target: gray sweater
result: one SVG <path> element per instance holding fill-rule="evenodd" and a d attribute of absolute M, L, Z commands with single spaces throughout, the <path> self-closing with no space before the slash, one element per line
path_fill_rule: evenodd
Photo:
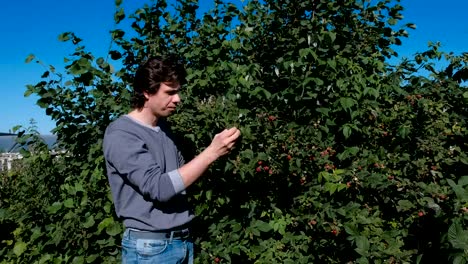
<path fill-rule="evenodd" d="M 183 157 L 171 138 L 169 137 L 167 128 L 163 125 L 152 127 L 142 124 L 126 115 L 112 122 L 107 128 L 104 136 L 103 149 L 107 172 L 117 216 L 122 219 L 125 227 L 153 231 L 170 229 L 189 223 L 193 217 L 193 213 L 187 201 L 183 182 L 178 170 L 184 163 Z"/>

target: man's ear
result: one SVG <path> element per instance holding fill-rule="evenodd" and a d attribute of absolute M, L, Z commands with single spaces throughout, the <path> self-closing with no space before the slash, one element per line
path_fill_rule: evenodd
<path fill-rule="evenodd" d="M 148 100 L 150 96 L 150 94 L 146 92 L 143 92 L 144 96 L 145 96 L 146 100 Z"/>

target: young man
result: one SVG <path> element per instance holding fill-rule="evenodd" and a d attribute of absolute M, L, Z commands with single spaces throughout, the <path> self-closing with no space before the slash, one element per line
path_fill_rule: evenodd
<path fill-rule="evenodd" d="M 226 129 L 215 136 L 210 145 L 191 161 L 186 164 L 180 152 L 168 134 L 164 119 L 174 111 L 181 100 L 179 96 L 180 85 L 185 82 L 185 71 L 178 62 L 170 58 L 156 57 L 150 59 L 137 70 L 133 86 L 132 111 L 111 123 L 105 131 L 103 148 L 107 172 L 117 216 L 122 219 L 125 227 L 122 243 L 122 263 L 193 263 L 193 243 L 190 239 L 190 223 L 193 217 L 193 213 L 186 200 L 185 189 L 195 182 L 213 162 L 231 150 L 241 132 L 236 128 Z"/>

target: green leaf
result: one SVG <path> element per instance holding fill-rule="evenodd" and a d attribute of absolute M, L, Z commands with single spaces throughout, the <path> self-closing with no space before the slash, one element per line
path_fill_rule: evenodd
<path fill-rule="evenodd" d="M 352 133 L 352 130 L 350 126 L 349 125 L 345 125 L 343 128 L 343 134 L 346 139 L 349 138 Z"/>
<path fill-rule="evenodd" d="M 340 102 L 342 107 L 345 109 L 349 109 L 353 106 L 355 105 L 355 100 L 351 98 L 347 97 L 342 97 L 344 98 L 340 98 Z"/>
<path fill-rule="evenodd" d="M 409 135 L 410 131 L 410 127 L 407 125 L 403 125 L 399 127 L 398 131 L 398 135 L 403 138 L 405 138 Z"/>
<path fill-rule="evenodd" d="M 468 177 L 466 174 L 465 176 L 461 176 L 458 181 L 458 185 L 463 186 L 468 185 Z"/>
<path fill-rule="evenodd" d="M 193 134 L 186 134 L 183 136 L 189 139 L 193 142 L 195 141 L 195 135 Z"/>
<path fill-rule="evenodd" d="M 362 256 L 366 256 L 369 254 L 368 252 L 370 248 L 370 243 L 368 239 L 366 237 L 362 236 L 359 236 L 355 238 L 357 248 L 354 250 Z"/>
<path fill-rule="evenodd" d="M 70 32 L 66 32 L 64 33 L 63 33 L 58 36 L 58 40 L 64 42 L 70 40 Z"/>
<path fill-rule="evenodd" d="M 30 63 L 31 61 L 35 59 L 35 55 L 32 54 L 28 55 L 29 56 L 25 59 L 25 63 Z"/>
<path fill-rule="evenodd" d="M 263 152 L 260 152 L 256 155 L 258 155 L 258 160 L 268 160 L 268 156 L 267 154 Z"/>
<path fill-rule="evenodd" d="M 114 221 L 114 222 L 107 227 L 106 228 L 106 233 L 111 236 L 115 236 L 121 234 L 123 230 L 122 231 L 121 225 Z"/>
<path fill-rule="evenodd" d="M 324 185 L 324 190 L 328 192 L 329 192 L 330 196 L 331 195 L 337 190 L 338 185 L 334 183 L 326 182 Z"/>
<path fill-rule="evenodd" d="M 64 206 L 68 208 L 72 208 L 74 207 L 74 203 L 72 198 L 69 198 L 64 201 Z"/>
<path fill-rule="evenodd" d="M 47 262 L 53 258 L 52 255 L 48 254 L 44 254 L 39 261 L 39 264 L 45 263 L 49 263 L 51 262 Z"/>
<path fill-rule="evenodd" d="M 232 228 L 232 232 L 235 233 L 240 232 L 238 231 L 242 230 L 242 226 L 239 224 L 237 223 L 233 225 Z"/>
<path fill-rule="evenodd" d="M 358 261 L 355 263 L 360 264 L 369 264 L 369 260 L 365 257 L 362 257 L 356 260 Z"/>
<path fill-rule="evenodd" d="M 268 231 L 272 230 L 272 228 L 269 223 L 263 222 L 265 221 L 258 220 L 256 223 L 256 228 L 262 232 L 270 232 Z"/>
<path fill-rule="evenodd" d="M 251 149 L 247 149 L 241 152 L 241 157 L 246 158 L 252 160 L 254 156 L 253 155 L 253 151 Z"/>
<path fill-rule="evenodd" d="M 464 251 L 468 250 L 468 231 L 464 230 L 459 222 L 454 222 L 449 228 L 447 235 L 448 235 L 448 239 L 452 246 L 458 249 L 464 250 Z"/>
<path fill-rule="evenodd" d="M 120 23 L 125 17 L 124 9 L 122 8 L 118 8 L 114 15 L 114 20 L 116 24 Z"/>
<path fill-rule="evenodd" d="M 270 99 L 271 97 L 271 93 L 265 89 L 260 87 L 258 87 L 254 89 L 251 93 L 253 95 L 258 95 L 260 92 L 263 93 L 266 99 Z"/>
<path fill-rule="evenodd" d="M 232 170 L 234 167 L 234 166 L 232 162 L 226 162 L 226 164 L 224 168 L 224 172 L 228 172 Z"/>
<path fill-rule="evenodd" d="M 305 49 L 300 49 L 299 52 L 299 56 L 302 57 L 306 57 L 309 53 L 310 49 L 308 48 L 303 48 Z"/>
<path fill-rule="evenodd" d="M 232 39 L 230 42 L 232 47 L 233 47 L 234 50 L 239 50 L 241 46 L 241 43 L 236 39 Z"/>
<path fill-rule="evenodd" d="M 336 33 L 334 32 L 327 32 L 326 36 L 328 37 L 331 43 L 334 43 L 336 39 Z"/>
<path fill-rule="evenodd" d="M 414 204 L 408 200 L 402 200 L 398 201 L 398 203 L 397 210 L 400 211 L 407 211 L 412 209 L 415 208 Z"/>
<path fill-rule="evenodd" d="M 89 255 L 87 258 L 86 256 L 86 263 L 94 263 L 95 261 L 99 256 L 99 254 L 92 254 L 93 255 Z"/>
<path fill-rule="evenodd" d="M 36 92 L 35 91 L 34 86 L 30 85 L 26 85 L 27 90 L 25 91 L 24 96 L 24 97 L 28 97 L 32 94 Z"/>
<path fill-rule="evenodd" d="M 22 255 L 25 251 L 27 247 L 27 244 L 25 242 L 19 241 L 17 242 L 16 242 L 14 247 L 13 250 L 14 254 L 17 256 L 18 256 Z"/>
<path fill-rule="evenodd" d="M 97 65 L 102 66 L 105 62 L 104 58 L 103 57 L 99 57 L 96 61 Z"/>
<path fill-rule="evenodd" d="M 358 153 L 360 149 L 357 147 L 348 147 L 341 153 L 337 154 L 338 159 L 340 160 L 344 160 L 350 157 L 354 157 Z"/>
<path fill-rule="evenodd" d="M 48 213 L 53 214 L 57 213 L 62 207 L 62 203 L 58 202 L 54 202 L 53 204 L 48 207 Z"/>
<path fill-rule="evenodd" d="M 313 80 L 317 86 L 319 86 L 324 85 L 324 81 L 322 79 L 318 78 L 313 78 Z"/>
<path fill-rule="evenodd" d="M 77 256 L 75 257 L 74 257 L 71 263 L 74 264 L 83 264 L 85 260 L 83 256 Z"/>
<path fill-rule="evenodd" d="M 349 223 L 347 223 L 344 225 L 345 229 L 346 233 L 347 233 L 352 236 L 357 236 L 359 235 L 359 231 L 356 225 Z"/>
<path fill-rule="evenodd" d="M 207 190 L 205 194 L 207 201 L 211 201 L 212 193 L 212 191 L 211 190 Z"/>
<path fill-rule="evenodd" d="M 88 217 L 87 218 L 85 223 L 83 223 L 83 227 L 85 228 L 89 228 L 93 226 L 94 226 L 95 222 L 94 218 L 92 215 Z"/>
<path fill-rule="evenodd" d="M 457 197 L 459 199 L 463 201 L 468 202 L 468 192 L 462 185 L 456 184 L 455 183 L 453 180 L 449 179 L 447 179 L 447 183 L 451 186 Z"/>
<path fill-rule="evenodd" d="M 98 232 L 100 232 L 104 229 L 113 224 L 114 222 L 113 218 L 108 217 L 108 218 L 103 219 L 98 225 Z"/>
<path fill-rule="evenodd" d="M 315 110 L 320 113 L 324 115 L 324 116 L 328 116 L 330 111 L 330 109 L 328 108 L 316 108 Z"/>
<path fill-rule="evenodd" d="M 453 260 L 452 264 L 466 264 L 467 262 L 466 258 L 463 255 L 459 254 L 460 255 L 455 255 L 454 259 Z"/>

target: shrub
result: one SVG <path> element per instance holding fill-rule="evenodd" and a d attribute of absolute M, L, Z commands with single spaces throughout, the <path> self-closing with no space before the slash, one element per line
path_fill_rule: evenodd
<path fill-rule="evenodd" d="M 238 126 L 242 132 L 242 139 L 230 156 L 216 162 L 198 184 L 189 189 L 197 213 L 196 228 L 197 263 L 248 263 L 409 263 L 448 262 L 463 263 L 468 260 L 466 239 L 467 185 L 466 106 L 468 95 L 461 83 L 467 79 L 467 56 L 442 52 L 436 44 L 397 65 L 389 65 L 387 59 L 397 55 L 391 47 L 401 44 L 412 24 L 397 28 L 403 8 L 397 1 L 258 1 L 245 2 L 243 8 L 216 0 L 214 9 L 197 16 L 197 1 L 185 0 L 170 8 L 164 0 L 145 6 L 131 15 L 133 32 L 130 36 L 118 28 L 112 32 L 116 47 L 109 51 L 110 56 L 123 64 L 118 72 L 104 59 L 95 57 L 80 46 L 81 40 L 72 33 L 61 34 L 61 39 L 75 43 L 76 50 L 65 70 L 70 79 L 63 86 L 59 75 L 28 87 L 28 92 L 40 96 L 39 103 L 57 123 L 56 132 L 63 147 L 69 151 L 61 163 L 42 165 L 39 174 L 56 175 L 57 179 L 42 184 L 59 189 L 52 198 L 33 203 L 46 212 L 37 224 L 14 216 L 8 207 L 2 211 L 0 222 L 11 225 L 1 261 L 112 262 L 117 260 L 121 226 L 115 218 L 104 173 L 101 140 L 105 127 L 112 119 L 126 111 L 132 74 L 137 64 L 148 55 L 172 52 L 183 55 L 188 71 L 188 83 L 183 89 L 183 103 L 178 113 L 169 119 L 188 159 L 207 146 L 214 134 L 228 126 Z M 126 22 L 123 10 L 117 2 L 116 23 Z M 450 65 L 445 69 L 437 70 L 435 64 L 444 58 Z M 18 200 L 32 193 L 32 185 Z M 427 70 L 430 75 L 421 75 L 420 68 Z"/>

